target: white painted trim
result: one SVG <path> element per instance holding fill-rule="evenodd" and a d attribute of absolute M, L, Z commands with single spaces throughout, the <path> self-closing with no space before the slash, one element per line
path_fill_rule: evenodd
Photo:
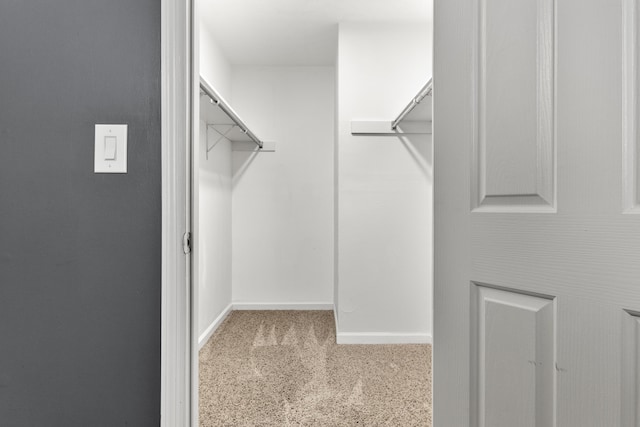
<path fill-rule="evenodd" d="M 269 303 L 247 302 L 233 302 L 233 310 L 333 310 L 333 303 L 307 303 L 303 302 L 299 303 Z"/>
<path fill-rule="evenodd" d="M 366 332 L 362 333 L 342 332 L 344 333 L 337 332 L 336 334 L 337 344 L 432 344 L 432 338 L 431 334 L 405 333 Z"/>
<path fill-rule="evenodd" d="M 199 297 L 199 276 L 200 268 L 198 255 L 202 247 L 200 243 L 199 212 L 200 202 L 199 179 L 200 155 L 199 148 L 202 143 L 199 139 L 200 101 L 200 71 L 199 50 L 200 46 L 199 11 L 199 2 L 195 0 L 188 0 L 191 4 L 190 26 L 188 35 L 190 42 L 191 54 L 189 58 L 190 68 L 190 79 L 188 88 L 191 92 L 190 107 L 191 112 L 190 123 L 189 158 L 191 167 L 188 176 L 189 183 L 191 184 L 187 206 L 190 211 L 191 229 L 193 233 L 192 246 L 192 275 L 190 283 L 191 297 L 190 329 L 191 369 L 191 411 L 190 426 L 196 427 L 200 425 L 199 414 L 199 345 L 198 341 Z"/>
<path fill-rule="evenodd" d="M 336 338 L 339 333 L 338 313 L 338 312 L 334 303 L 333 307 L 334 319 L 335 324 Z"/>
<path fill-rule="evenodd" d="M 198 349 L 201 349 L 209 340 L 213 334 L 231 312 L 233 308 L 233 304 L 230 303 L 221 313 L 200 336 L 198 342 Z"/>
<path fill-rule="evenodd" d="M 161 0 L 161 151 L 162 177 L 161 192 L 162 196 L 161 313 L 161 390 L 160 427 L 191 426 L 191 333 L 190 256 L 184 254 L 182 248 L 182 235 L 189 229 L 190 219 L 188 189 L 188 156 L 190 141 L 190 63 L 191 59 L 190 18 L 192 0 Z"/>

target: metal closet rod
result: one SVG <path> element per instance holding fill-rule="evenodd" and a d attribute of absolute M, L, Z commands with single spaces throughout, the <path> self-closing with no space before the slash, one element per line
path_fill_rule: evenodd
<path fill-rule="evenodd" d="M 403 110 L 399 115 L 392 123 L 391 129 L 395 130 L 401 121 L 427 96 L 431 96 L 433 90 L 432 83 L 432 79 L 431 77 L 425 85 L 420 91 L 417 96 L 412 99 L 411 101 Z"/>
<path fill-rule="evenodd" d="M 242 130 L 242 132 L 249 136 L 258 146 L 261 150 L 263 147 L 263 143 L 245 124 L 235 113 L 232 108 L 225 103 L 222 99 L 222 97 L 217 94 L 214 89 L 209 87 L 201 82 L 200 87 L 201 91 L 213 101 L 217 106 L 221 108 L 226 115 Z"/>

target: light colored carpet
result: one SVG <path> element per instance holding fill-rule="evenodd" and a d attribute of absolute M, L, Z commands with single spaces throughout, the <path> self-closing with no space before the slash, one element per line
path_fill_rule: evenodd
<path fill-rule="evenodd" d="M 206 426 L 431 426 L 431 345 L 336 345 L 333 311 L 233 311 L 200 352 L 200 424 Z"/>

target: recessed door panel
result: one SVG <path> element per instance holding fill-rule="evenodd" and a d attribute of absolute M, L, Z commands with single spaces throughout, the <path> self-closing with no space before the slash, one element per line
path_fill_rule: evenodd
<path fill-rule="evenodd" d="M 499 211 L 503 210 L 544 211 L 553 211 L 555 207 L 554 145 L 553 130 L 554 121 L 553 80 L 553 2 L 549 0 L 485 0 L 480 2 L 479 19 L 478 82 L 478 132 L 474 156 L 475 167 L 472 206 L 477 210 Z"/>
<path fill-rule="evenodd" d="M 625 311 L 623 315 L 623 336 L 622 340 L 623 346 L 622 352 L 623 356 L 622 371 L 622 407 L 622 427 L 640 427 L 640 318 L 640 313 L 636 312 L 629 312 Z"/>
<path fill-rule="evenodd" d="M 554 409 L 554 303 L 552 298 L 522 294 L 518 292 L 475 285 L 477 319 L 471 319 L 477 333 L 474 365 L 477 370 L 477 389 L 476 393 L 477 421 L 475 425 L 482 427 L 540 427 L 553 425 Z"/>
<path fill-rule="evenodd" d="M 623 152 L 624 156 L 623 163 L 623 199 L 625 213 L 640 213 L 640 175 L 638 171 L 640 156 L 638 132 L 638 116 L 639 112 L 638 105 L 638 93 L 640 86 L 640 76 L 638 64 L 640 37 L 638 30 L 638 0 L 623 0 L 623 66 L 624 74 L 622 96 L 623 94 Z"/>

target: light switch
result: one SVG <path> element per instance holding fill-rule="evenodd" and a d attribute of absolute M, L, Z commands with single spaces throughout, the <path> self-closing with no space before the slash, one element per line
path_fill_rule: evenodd
<path fill-rule="evenodd" d="M 94 173 L 127 173 L 127 125 L 101 124 L 95 124 L 95 145 L 94 168 Z"/>
<path fill-rule="evenodd" d="M 104 151 L 104 156 L 105 160 L 116 160 L 117 138 L 114 136 L 106 136 L 104 140 L 105 144 Z"/>

